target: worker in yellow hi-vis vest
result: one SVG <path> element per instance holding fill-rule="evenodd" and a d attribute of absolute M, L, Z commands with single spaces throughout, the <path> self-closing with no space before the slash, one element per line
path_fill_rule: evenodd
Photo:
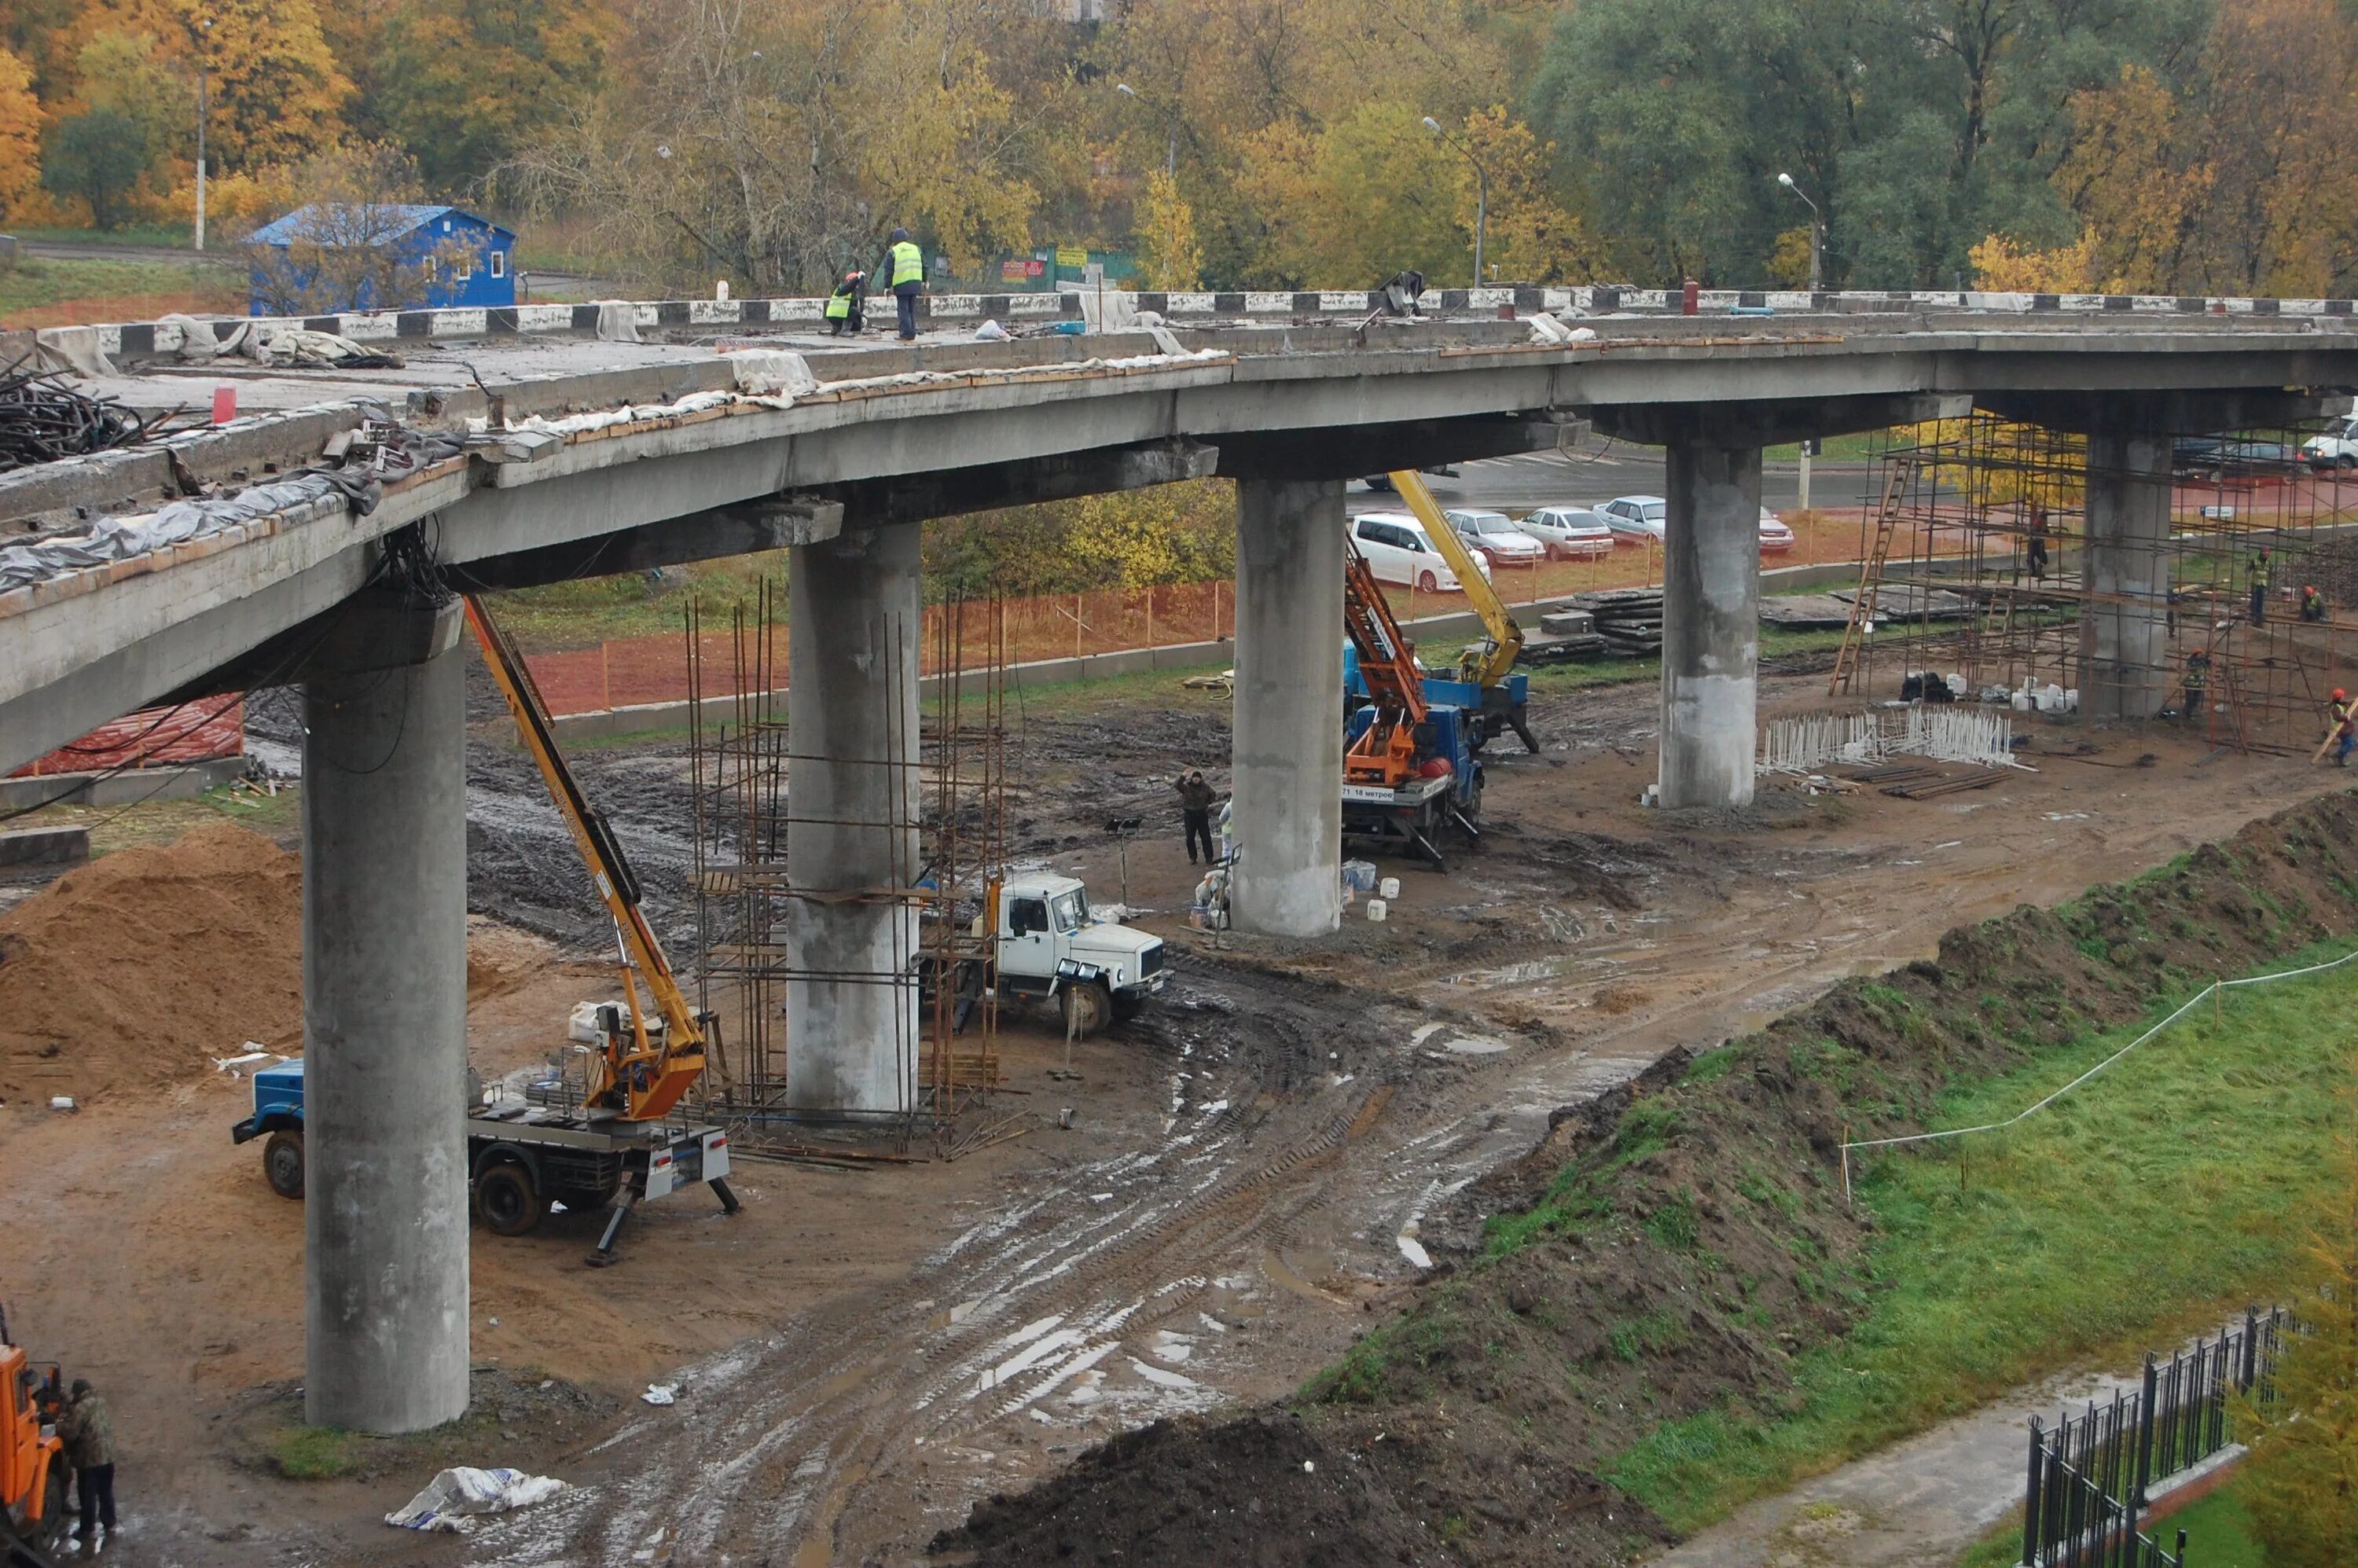
<path fill-rule="evenodd" d="M 916 336 L 915 302 L 923 288 L 925 265 L 923 253 L 904 228 L 896 227 L 892 232 L 886 261 L 886 275 L 898 308 L 898 336 L 904 341 L 914 341 Z"/>

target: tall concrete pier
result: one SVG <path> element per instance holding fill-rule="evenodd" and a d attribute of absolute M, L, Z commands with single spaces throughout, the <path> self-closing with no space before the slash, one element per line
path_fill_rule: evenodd
<path fill-rule="evenodd" d="M 1297 481 L 1249 479 L 1238 481 L 1236 682 L 1233 729 L 1233 797 L 1238 854 L 1229 893 L 1233 922 L 1238 930 L 1303 937 L 1335 931 L 1340 924 L 1344 486 L 1340 481 Z"/>
<path fill-rule="evenodd" d="M 921 529 L 914 522 L 860 528 L 853 518 L 839 537 L 794 548 L 790 567 L 787 808 L 787 866 L 797 897 L 789 909 L 787 941 L 801 977 L 788 979 L 785 1002 L 791 1102 L 799 1108 L 851 1113 L 899 1113 L 914 1101 L 919 1041 L 916 990 L 912 969 L 917 941 L 915 909 L 892 894 L 917 879 L 918 673 L 921 650 Z"/>
<path fill-rule="evenodd" d="M 303 812 L 307 1308 L 306 1415 L 311 1424 L 387 1433 L 418 1431 L 459 1417 L 469 1405 L 469 1190 L 465 1140 L 467 921 L 463 660 L 456 604 L 393 613 L 427 656 L 416 664 L 314 676 L 306 682 Z"/>
<path fill-rule="evenodd" d="M 1685 438 L 1668 446 L 1659 795 L 1664 807 L 1743 806 L 1753 799 L 1759 599 L 1758 521 L 1761 470 L 1759 449 Z"/>

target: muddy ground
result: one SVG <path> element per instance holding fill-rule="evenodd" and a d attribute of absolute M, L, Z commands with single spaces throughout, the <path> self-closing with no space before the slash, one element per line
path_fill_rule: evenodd
<path fill-rule="evenodd" d="M 864 1171 L 747 1162 L 734 1221 L 691 1195 L 644 1208 L 614 1271 L 582 1270 L 591 1217 L 473 1249 L 475 1358 L 622 1400 L 592 1439 L 526 1423 L 482 1437 L 479 1463 L 535 1465 L 578 1484 L 565 1498 L 460 1542 L 398 1535 L 375 1521 L 427 1477 L 395 1471 L 299 1485 L 238 1460 L 222 1423 L 301 1368 L 301 1218 L 226 1136 L 246 1087 L 210 1068 L 99 1094 L 78 1116 L 0 1108 L 0 1175 L 19 1196 L 4 1289 L 18 1336 L 115 1391 L 132 1563 L 911 1563 L 986 1497 L 1020 1490 L 1117 1432 L 1285 1394 L 1408 1303 L 1433 1253 L 1462 1223 L 1471 1184 L 1541 1146 L 1558 1110 L 1625 1083 L 1671 1048 L 1714 1046 L 1813 1000 L 1832 982 L 1932 956 L 1951 926 L 2137 872 L 2340 781 L 2292 760 L 2215 755 L 2177 732 L 2032 725 L 2031 771 L 1983 791 L 1922 802 L 1770 789 L 1744 814 L 1657 814 L 1636 804 L 1653 770 L 1654 691 L 1637 685 L 1541 698 L 1541 756 L 1498 755 L 1486 797 L 1488 841 L 1442 875 L 1386 863 L 1404 886 L 1384 925 L 1352 916 L 1332 941 L 1282 944 L 1190 932 L 1175 914 L 1192 884 L 1167 780 L 1183 764 L 1224 772 L 1226 700 L 1173 685 L 1166 693 L 1025 713 L 1011 768 L 1022 852 L 1087 876 L 1105 903 L 1122 878 L 1108 817 L 1144 814 L 1151 833 L 1128 848 L 1129 902 L 1174 943 L 1177 975 L 1164 1004 L 1076 1050 L 1075 1081 L 1044 1020 L 1011 1020 L 993 1119 L 1020 1114 L 1023 1135 L 958 1160 Z M 596 923 L 560 831 L 491 710 L 471 752 L 474 905 L 542 934 L 514 983 L 471 1010 L 473 1051 L 494 1072 L 545 1058 L 573 1003 L 601 992 Z M 685 900 L 685 760 L 662 746 L 585 751 L 581 767 L 638 860 L 667 932 Z M 1768 712 L 1821 707 L 1823 676 L 1764 679 Z M 686 1381 L 679 1404 L 654 1410 L 631 1398 L 654 1379 Z"/>

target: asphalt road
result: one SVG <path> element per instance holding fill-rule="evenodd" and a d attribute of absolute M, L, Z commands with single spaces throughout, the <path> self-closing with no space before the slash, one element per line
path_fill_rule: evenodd
<path fill-rule="evenodd" d="M 1662 449 L 1611 441 L 1570 453 L 1531 454 L 1460 465 L 1455 478 L 1426 474 L 1428 486 L 1444 504 L 1484 507 L 1516 512 L 1551 504 L 1595 504 L 1623 494 L 1662 494 L 1666 479 Z M 1833 464 L 1820 460 L 1812 464 L 1812 505 L 1829 512 L 1856 512 L 1869 503 L 1877 477 L 1872 465 L 1854 462 Z M 1798 462 L 1764 464 L 1763 502 L 1774 511 L 1789 511 L 1800 505 Z M 1353 483 L 1346 494 L 1349 512 L 1398 509 L 1397 497 Z"/>

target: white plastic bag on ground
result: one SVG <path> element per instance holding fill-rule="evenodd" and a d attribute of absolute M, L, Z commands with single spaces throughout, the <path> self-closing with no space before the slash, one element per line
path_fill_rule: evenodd
<path fill-rule="evenodd" d="M 986 319 L 976 330 L 974 336 L 977 341 L 1006 341 L 1009 335 L 1003 326 L 994 319 Z"/>
<path fill-rule="evenodd" d="M 553 1477 L 530 1476 L 514 1468 L 482 1468 L 461 1466 L 444 1470 L 404 1507 L 384 1516 L 387 1525 L 420 1530 L 468 1533 L 474 1528 L 473 1517 L 514 1510 L 549 1498 L 567 1489 L 566 1484 Z"/>

